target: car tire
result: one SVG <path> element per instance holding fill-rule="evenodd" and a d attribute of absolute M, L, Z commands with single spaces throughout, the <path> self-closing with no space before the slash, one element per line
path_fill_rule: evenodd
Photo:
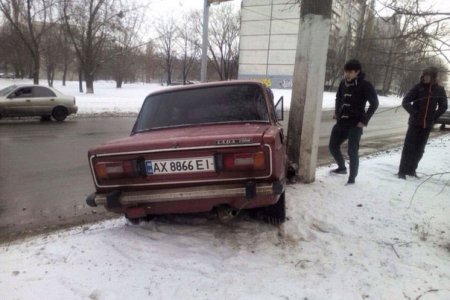
<path fill-rule="evenodd" d="M 68 115 L 68 112 L 66 108 L 61 106 L 60 106 L 53 108 L 52 116 L 56 121 L 61 122 L 65 120 Z"/>
<path fill-rule="evenodd" d="M 132 225 L 139 225 L 139 224 L 141 220 L 141 218 L 131 218 L 127 216 L 125 216 L 126 220 Z"/>
<path fill-rule="evenodd" d="M 155 216 L 151 215 L 148 215 L 144 217 L 135 218 L 131 218 L 126 215 L 125 216 L 125 217 L 130 224 L 135 225 L 139 225 L 140 222 L 149 222 L 153 220 Z"/>

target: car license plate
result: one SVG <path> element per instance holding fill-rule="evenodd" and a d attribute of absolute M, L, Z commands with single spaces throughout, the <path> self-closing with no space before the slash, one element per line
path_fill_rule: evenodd
<path fill-rule="evenodd" d="M 196 158 L 177 159 L 169 160 L 145 160 L 146 171 L 147 175 L 157 175 L 183 173 L 208 172 L 212 172 L 215 171 L 214 164 L 214 157 L 198 157 Z"/>

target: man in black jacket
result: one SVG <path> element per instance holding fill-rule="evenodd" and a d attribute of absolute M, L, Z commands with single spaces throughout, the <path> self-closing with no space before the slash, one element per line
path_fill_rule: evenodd
<path fill-rule="evenodd" d="M 402 101 L 402 105 L 410 115 L 408 124 L 409 124 L 405 139 L 399 168 L 398 177 L 402 179 L 406 179 L 406 175 L 417 177 L 416 170 L 423 155 L 430 132 L 436 120 L 446 111 L 448 106 L 446 93 L 444 88 L 437 83 L 438 68 L 431 67 L 424 70 L 420 79 L 420 83 L 414 86 L 407 94 Z"/>
<path fill-rule="evenodd" d="M 370 119 L 377 109 L 379 104 L 377 95 L 375 90 L 371 83 L 364 79 L 364 74 L 361 69 L 361 64 L 358 60 L 352 59 L 347 62 L 344 67 L 344 77 L 339 86 L 336 96 L 335 115 L 337 121 L 332 130 L 329 145 L 329 149 L 339 167 L 331 172 L 338 174 L 347 174 L 347 169 L 340 148 L 343 142 L 348 139 L 348 152 L 350 163 L 350 172 L 347 184 L 354 184 L 358 173 L 359 163 L 359 144 L 361 136 L 363 132 L 363 127 L 367 125 Z M 367 101 L 370 105 L 367 111 L 365 109 Z"/>

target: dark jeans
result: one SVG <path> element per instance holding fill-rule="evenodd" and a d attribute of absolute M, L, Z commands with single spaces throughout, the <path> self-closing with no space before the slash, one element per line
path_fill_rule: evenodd
<path fill-rule="evenodd" d="M 345 161 L 342 155 L 340 147 L 348 138 L 348 154 L 350 162 L 350 172 L 349 179 L 355 179 L 358 173 L 359 163 L 359 145 L 363 129 L 359 127 L 355 126 L 351 127 L 343 126 L 336 124 L 333 128 L 331 134 L 329 145 L 329 149 L 337 164 L 339 168 L 345 168 Z"/>
<path fill-rule="evenodd" d="M 422 128 L 418 126 L 409 125 L 406 135 L 399 168 L 399 173 L 409 175 L 415 175 L 416 170 L 421 159 L 423 155 L 428 138 L 432 128 Z"/>

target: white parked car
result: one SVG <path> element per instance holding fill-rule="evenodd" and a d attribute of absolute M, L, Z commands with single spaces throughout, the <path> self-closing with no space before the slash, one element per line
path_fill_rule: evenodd
<path fill-rule="evenodd" d="M 75 97 L 63 94 L 57 90 L 53 88 L 36 85 L 12 85 L 0 90 L 0 118 L 5 117 L 41 116 L 40 117 L 45 120 L 49 120 L 52 116 L 58 122 L 64 121 L 68 115 L 77 113 L 78 109 L 76 102 Z"/>

